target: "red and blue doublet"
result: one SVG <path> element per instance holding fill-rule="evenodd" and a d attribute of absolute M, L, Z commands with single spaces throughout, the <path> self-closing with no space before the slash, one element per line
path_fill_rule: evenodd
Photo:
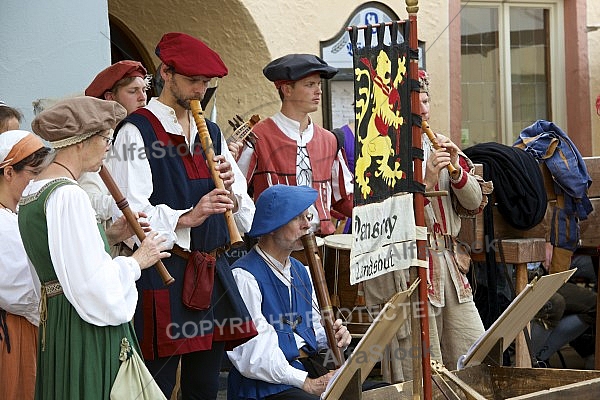
<path fill-rule="evenodd" d="M 137 283 L 139 298 L 133 322 L 145 360 L 210 349 L 213 341 L 227 341 L 226 348 L 231 348 L 256 335 L 256 330 L 238 289 L 225 256 L 217 256 L 211 306 L 208 310 L 199 311 L 188 308 L 182 302 L 183 283 L 186 260 L 174 254 L 162 261 L 175 280 L 170 286 L 165 286 L 155 268 L 144 269 Z M 175 210 L 184 210 L 194 207 L 202 197 L 215 188 L 197 135 L 194 144 L 189 151 L 184 136 L 167 133 L 158 119 L 149 110 L 142 108 L 128 116 L 122 123 L 130 122 L 138 128 L 143 138 L 147 157 L 152 173 L 153 192 L 149 199 L 153 206 L 164 204 Z M 229 236 L 223 214 L 209 216 L 199 227 L 191 228 L 191 249 L 208 253 L 229 244 Z M 217 155 L 221 150 L 221 131 L 215 123 L 205 121 Z"/>

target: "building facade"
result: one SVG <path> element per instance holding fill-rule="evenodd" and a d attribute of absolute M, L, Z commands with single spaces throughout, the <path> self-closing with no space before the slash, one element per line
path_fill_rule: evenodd
<path fill-rule="evenodd" d="M 310 0 L 295 3 L 272 0 L 148 0 L 137 2 L 122 0 L 60 0 L 35 2 L 35 7 L 16 0 L 8 0 L 0 16 L 0 30 L 5 39 L 0 46 L 0 98 L 26 113 L 26 128 L 33 115 L 32 102 L 42 98 L 55 98 L 82 92 L 98 71 L 121 58 L 139 59 L 154 74 L 159 63 L 153 48 L 165 32 L 180 31 L 200 38 L 220 53 L 230 72 L 219 84 L 209 108 L 216 102 L 217 120 L 227 134 L 227 120 L 238 114 L 246 118 L 255 113 L 265 117 L 278 110 L 280 102 L 274 86 L 262 76 L 262 68 L 272 59 L 291 52 L 328 56 L 335 43 L 342 44 L 346 26 L 377 16 L 382 20 L 408 17 L 406 1 Z M 493 141 L 511 144 L 522 129 L 538 119 L 551 120 L 568 133 L 584 155 L 600 155 L 600 118 L 597 114 L 596 99 L 600 91 L 600 3 L 590 0 L 419 0 L 418 35 L 422 45 L 422 63 L 431 76 L 432 129 L 448 134 L 464 147 L 480 142 Z M 339 100 L 351 82 L 350 74 L 344 73 L 324 87 L 323 111 L 314 118 L 329 128 L 347 119 L 348 102 Z"/>

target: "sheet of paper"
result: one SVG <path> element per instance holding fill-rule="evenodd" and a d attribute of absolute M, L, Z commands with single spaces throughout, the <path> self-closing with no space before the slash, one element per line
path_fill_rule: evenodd
<path fill-rule="evenodd" d="M 570 270 L 562 272 L 547 275 L 527 285 L 523 291 L 515 298 L 497 320 L 490 327 L 476 342 L 470 349 L 468 353 L 459 359 L 459 370 L 468 366 L 473 366 L 481 364 L 495 345 L 502 339 L 503 343 L 503 351 L 507 349 L 518 334 L 550 298 L 571 276 L 576 270 Z"/>
<path fill-rule="evenodd" d="M 361 382 L 364 382 L 374 365 L 381 359 L 386 346 L 402 325 L 409 318 L 410 306 L 409 297 L 419 284 L 419 279 L 406 290 L 395 295 L 388 302 L 370 326 L 367 331 L 350 356 L 330 381 L 327 388 L 321 397 L 323 399 L 340 399 L 343 392 L 356 371 L 360 369 L 361 373 Z"/>

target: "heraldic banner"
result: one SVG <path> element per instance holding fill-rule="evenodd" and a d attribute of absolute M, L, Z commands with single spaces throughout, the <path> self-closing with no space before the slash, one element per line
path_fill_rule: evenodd
<path fill-rule="evenodd" d="M 413 206 L 413 192 L 421 190 L 423 186 L 413 181 L 413 151 L 411 125 L 411 107 L 410 103 L 411 83 L 408 77 L 411 54 L 407 38 L 409 27 L 408 22 L 395 22 L 391 24 L 382 24 L 361 29 L 353 27 L 350 32 L 353 53 L 356 124 L 355 147 L 355 174 L 353 224 L 353 240 L 350 258 L 350 283 L 354 284 L 395 270 L 404 269 L 416 264 L 416 229 Z"/>

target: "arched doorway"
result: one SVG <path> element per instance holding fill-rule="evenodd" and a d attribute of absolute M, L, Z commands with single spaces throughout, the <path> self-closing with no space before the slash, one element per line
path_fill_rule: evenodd
<path fill-rule="evenodd" d="M 109 15 L 110 38 L 111 44 L 111 63 L 115 63 L 124 60 L 133 60 L 140 61 L 145 67 L 150 75 L 154 75 L 156 71 L 153 61 L 141 42 L 137 37 L 121 20 L 110 14 Z M 148 93 L 148 98 L 159 95 L 152 84 Z"/>

